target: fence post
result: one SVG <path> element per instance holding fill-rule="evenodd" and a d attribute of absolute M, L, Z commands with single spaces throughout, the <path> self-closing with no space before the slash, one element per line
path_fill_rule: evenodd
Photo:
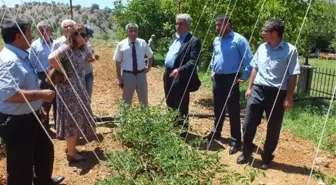
<path fill-rule="evenodd" d="M 313 70 L 314 68 L 313 66 L 305 65 L 301 65 L 300 68 L 300 73 L 297 86 L 297 94 L 300 96 L 306 96 L 310 94 L 310 91 L 312 83 Z"/>

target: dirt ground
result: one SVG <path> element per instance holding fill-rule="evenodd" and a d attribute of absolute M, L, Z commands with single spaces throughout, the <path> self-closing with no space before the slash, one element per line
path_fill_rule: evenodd
<path fill-rule="evenodd" d="M 123 146 L 118 141 L 115 137 L 113 127 L 105 127 L 103 123 L 98 129 L 98 133 L 101 143 L 93 142 L 85 145 L 84 141 L 81 142 L 80 150 L 89 151 L 94 151 L 101 160 L 100 163 L 92 152 L 88 152 L 89 160 L 80 163 L 74 166 L 69 166 L 64 152 L 65 142 L 54 139 L 55 156 L 54 169 L 54 176 L 61 175 L 66 178 L 62 185 L 91 185 L 98 180 L 103 179 L 108 176 L 110 172 L 105 164 L 104 152 L 114 150 L 122 150 Z M 296 184 L 295 185 L 307 184 L 307 182 L 314 157 L 315 149 L 312 142 L 303 140 L 296 137 L 287 131 L 283 131 L 280 140 L 279 145 L 275 154 L 276 156 L 274 163 L 266 173 L 266 177 L 257 179 L 255 184 L 282 185 Z M 94 64 L 94 86 L 92 106 L 95 116 L 112 116 L 116 114 L 118 100 L 121 98 L 121 91 L 116 84 L 116 75 L 114 65 L 112 59 L 113 49 L 109 48 L 100 48 L 99 52 L 101 59 Z M 148 75 L 149 95 L 149 101 L 150 105 L 160 105 L 164 106 L 164 98 L 162 76 L 163 70 L 159 68 L 153 68 Z M 211 92 L 203 87 L 191 96 L 190 112 L 203 113 L 212 113 L 211 102 Z M 213 151 L 223 149 L 220 154 L 223 163 L 227 165 L 230 170 L 245 174 L 249 171 L 244 169 L 244 165 L 237 165 L 235 161 L 239 154 L 229 155 L 228 150 L 227 139 L 220 141 L 214 141 L 210 148 Z M 336 174 L 336 154 L 330 154 L 322 152 L 318 155 L 315 170 L 328 174 Z M 197 137 L 207 135 L 213 123 L 213 119 L 199 119 L 194 118 L 190 119 L 192 136 Z M 0 185 L 5 184 L 6 172 L 6 159 L 3 157 L 4 153 L 0 151 Z M 255 143 L 262 147 L 262 142 L 260 138 L 265 138 L 264 123 L 259 129 Z M 224 139 L 229 137 L 229 125 L 226 120 L 223 137 Z M 260 155 L 256 153 L 256 161 L 254 166 L 258 168 L 260 165 Z M 314 178 L 311 184 L 318 184 Z M 135 95 L 134 101 L 137 102 Z"/>

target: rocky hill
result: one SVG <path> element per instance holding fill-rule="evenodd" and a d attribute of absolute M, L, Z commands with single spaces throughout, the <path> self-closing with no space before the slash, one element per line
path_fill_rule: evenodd
<path fill-rule="evenodd" d="M 36 34 L 36 25 L 39 21 L 46 20 L 50 23 L 54 29 L 54 37 L 61 35 L 61 31 L 60 26 L 62 20 L 71 18 L 70 9 L 69 4 L 66 4 L 52 1 L 51 3 L 43 2 L 26 2 L 23 4 L 17 4 L 13 7 L 7 7 L 3 5 L 0 10 L 1 18 L 11 18 L 16 17 L 27 21 L 31 23 L 34 34 Z M 113 25 L 111 19 L 110 19 L 112 11 L 110 8 L 106 7 L 104 9 L 100 9 L 98 4 L 92 4 L 92 7 L 82 7 L 79 5 L 73 5 L 73 19 L 78 23 L 90 25 L 94 27 L 94 36 L 106 40 L 110 38 L 114 37 L 113 30 Z"/>

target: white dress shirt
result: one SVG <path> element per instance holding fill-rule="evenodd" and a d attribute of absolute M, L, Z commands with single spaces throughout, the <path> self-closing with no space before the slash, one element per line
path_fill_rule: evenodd
<path fill-rule="evenodd" d="M 133 67 L 132 48 L 132 42 L 127 38 L 118 43 L 118 44 L 114 54 L 113 60 L 116 62 L 120 62 L 121 64 L 122 70 L 133 71 Z M 150 58 L 152 58 L 153 54 L 153 52 L 146 42 L 145 40 L 137 38 L 135 42 L 135 46 L 137 58 L 137 64 L 138 70 L 142 70 L 142 69 L 146 68 L 145 57 L 145 55 Z"/>

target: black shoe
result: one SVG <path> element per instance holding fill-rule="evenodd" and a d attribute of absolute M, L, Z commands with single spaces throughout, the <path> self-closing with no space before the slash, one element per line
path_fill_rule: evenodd
<path fill-rule="evenodd" d="M 212 139 L 218 140 L 222 138 L 221 135 L 221 133 L 215 132 L 215 133 L 211 131 L 205 138 L 209 141 Z"/>
<path fill-rule="evenodd" d="M 242 154 L 237 158 L 236 163 L 239 164 L 243 164 L 248 163 L 248 158 L 247 158 Z"/>
<path fill-rule="evenodd" d="M 66 178 L 62 176 L 58 176 L 53 178 L 52 179 L 54 185 L 58 185 Z"/>
<path fill-rule="evenodd" d="M 232 155 L 238 152 L 238 150 L 239 152 L 241 147 L 233 146 L 232 147 L 231 145 L 229 152 L 230 155 Z"/>
<path fill-rule="evenodd" d="M 265 170 L 267 170 L 269 166 L 269 165 L 264 163 L 263 165 L 262 163 L 262 167 L 261 165 L 260 169 Z"/>

